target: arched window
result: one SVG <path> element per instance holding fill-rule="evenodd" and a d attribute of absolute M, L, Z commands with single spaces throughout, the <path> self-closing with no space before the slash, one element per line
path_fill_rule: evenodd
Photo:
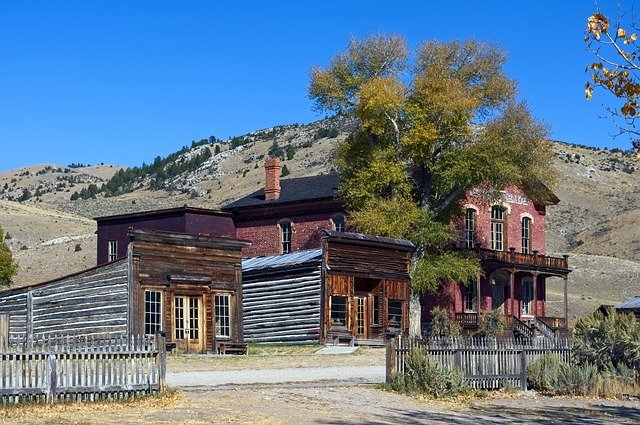
<path fill-rule="evenodd" d="M 498 251 L 503 251 L 505 243 L 504 239 L 505 235 L 504 231 L 505 215 L 505 209 L 501 206 L 496 206 L 491 207 L 491 249 Z"/>
<path fill-rule="evenodd" d="M 470 249 L 475 248 L 475 228 L 476 214 L 476 210 L 471 208 L 467 208 L 465 218 L 465 248 Z"/>
<path fill-rule="evenodd" d="M 531 226 L 532 222 L 531 218 L 527 217 L 522 217 L 522 253 L 527 254 L 531 252 Z"/>
<path fill-rule="evenodd" d="M 283 254 L 290 253 L 292 250 L 292 222 L 289 220 L 283 220 L 279 222 L 280 236 L 280 252 Z"/>
<path fill-rule="evenodd" d="M 346 227 L 346 223 L 345 216 L 344 214 L 339 213 L 337 214 L 332 215 L 331 219 L 333 228 L 333 230 L 341 232 L 345 231 Z"/>

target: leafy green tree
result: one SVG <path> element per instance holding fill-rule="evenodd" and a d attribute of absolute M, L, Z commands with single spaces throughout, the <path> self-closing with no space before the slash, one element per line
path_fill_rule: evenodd
<path fill-rule="evenodd" d="M 535 180 L 548 184 L 553 181 L 552 151 L 545 126 L 532 118 L 524 103 L 516 103 L 516 83 L 504 74 L 502 67 L 506 60 L 506 54 L 497 47 L 473 40 L 445 42 L 424 42 L 416 53 L 415 63 L 410 64 L 407 45 L 403 37 L 378 35 L 349 41 L 347 50 L 336 55 L 326 68 L 312 68 L 309 94 L 317 110 L 356 115 L 360 127 L 339 147 L 335 163 L 343 178 L 342 192 L 354 224 L 365 232 L 410 240 L 417 246 L 412 273 L 412 333 L 419 333 L 419 294 L 436 291 L 440 285 L 452 281 L 466 282 L 475 278 L 482 272 L 476 255 L 449 250 L 454 233 L 450 222 L 459 212 L 459 202 L 470 188 L 483 187 L 488 199 L 496 197 L 509 183 L 524 189 L 531 199 L 539 198 L 541 185 L 525 184 Z"/>
<path fill-rule="evenodd" d="M 4 231 L 0 225 L 0 286 L 7 286 L 11 284 L 12 277 L 17 273 L 18 269 L 18 265 L 13 259 L 11 252 L 5 243 Z"/>

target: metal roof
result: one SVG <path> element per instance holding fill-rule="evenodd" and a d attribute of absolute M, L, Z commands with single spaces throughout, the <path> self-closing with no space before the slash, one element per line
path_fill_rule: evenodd
<path fill-rule="evenodd" d="M 352 232 L 342 232 L 324 229 L 321 232 L 323 239 L 349 241 L 357 243 L 364 243 L 376 245 L 384 245 L 393 246 L 400 249 L 404 249 L 411 251 L 415 249 L 415 246 L 408 240 L 378 236 Z"/>
<path fill-rule="evenodd" d="M 640 296 L 636 296 L 625 300 L 619 304 L 615 305 L 616 310 L 617 309 L 640 309 Z"/>
<path fill-rule="evenodd" d="M 310 249 L 312 250 L 307 250 L 292 252 L 294 253 L 257 257 L 251 257 L 243 259 L 242 264 L 242 268 L 243 272 L 254 270 L 263 269 L 284 267 L 297 265 L 309 262 L 322 261 L 322 249 Z"/>

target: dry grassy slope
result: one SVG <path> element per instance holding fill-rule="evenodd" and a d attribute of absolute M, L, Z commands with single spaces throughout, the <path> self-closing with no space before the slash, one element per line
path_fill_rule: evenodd
<path fill-rule="evenodd" d="M 215 156 L 197 171 L 183 175 L 171 182 L 169 190 L 152 191 L 143 188 L 122 196 L 70 202 L 69 193 L 87 186 L 92 179 L 106 180 L 119 167 L 103 166 L 71 170 L 87 176 L 69 192 L 53 192 L 42 195 L 41 202 L 30 200 L 22 205 L 3 201 L 0 222 L 13 237 L 10 244 L 22 268 L 16 279 L 16 284 L 35 283 L 95 265 L 95 239 L 72 240 L 49 246 L 42 246 L 43 242 L 57 237 L 89 235 L 96 229 L 91 217 L 184 205 L 215 208 L 260 188 L 263 181 L 263 161 L 274 140 L 281 146 L 293 145 L 297 149 L 294 158 L 285 162 L 293 177 L 312 175 L 329 171 L 331 153 L 344 134 L 337 138 L 314 140 L 314 135 L 319 128 L 333 123 L 316 122 L 306 126 L 281 126 L 276 133 L 269 129 L 252 133 L 256 141 L 231 150 L 224 144 L 221 154 Z M 615 303 L 628 296 L 640 293 L 640 239 L 638 222 L 640 215 L 640 162 L 637 158 L 607 151 L 599 151 L 556 143 L 558 158 L 555 164 L 561 177 L 555 190 L 562 202 L 548 209 L 547 245 L 550 253 L 569 253 L 572 272 L 570 280 L 570 307 L 572 316 L 580 317 L 604 303 Z M 31 176 L 20 176 L 26 169 L 0 174 L 0 189 L 6 181 L 12 187 L 11 179 L 16 179 L 14 193 L 19 193 L 24 185 L 39 184 L 33 175 L 45 166 L 30 167 Z M 549 283 L 551 313 L 561 313 L 562 282 Z M 74 252 L 75 243 L 81 243 L 82 251 Z M 21 245 L 26 245 L 30 248 L 21 252 Z"/>

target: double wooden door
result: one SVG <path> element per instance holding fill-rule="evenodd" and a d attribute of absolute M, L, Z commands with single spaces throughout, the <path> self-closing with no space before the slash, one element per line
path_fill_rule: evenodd
<path fill-rule="evenodd" d="M 173 310 L 174 338 L 178 349 L 183 352 L 192 353 L 202 352 L 204 348 L 204 334 L 203 305 L 202 296 L 175 295 L 174 300 Z"/>

